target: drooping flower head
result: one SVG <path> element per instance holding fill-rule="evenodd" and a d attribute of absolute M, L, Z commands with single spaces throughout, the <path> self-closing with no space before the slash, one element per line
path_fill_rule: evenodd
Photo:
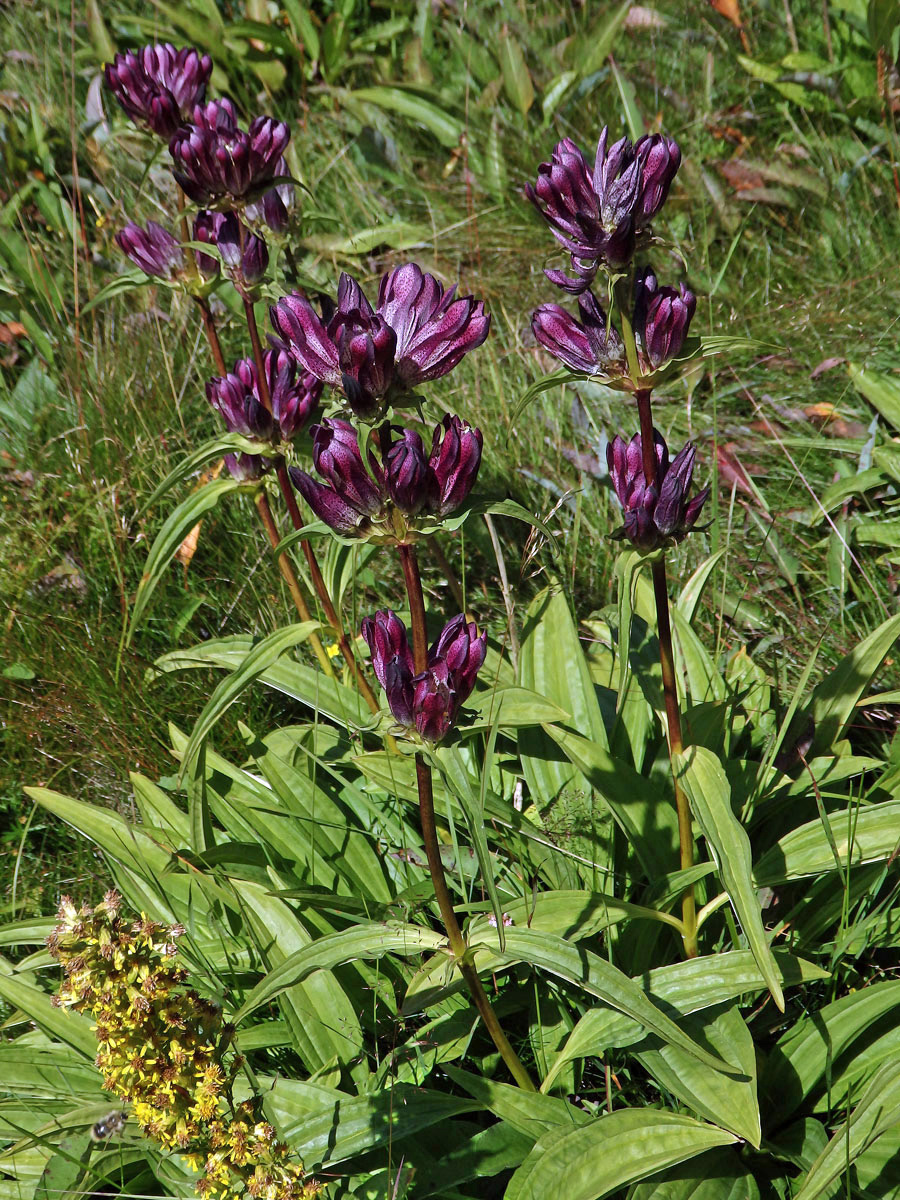
<path fill-rule="evenodd" d="M 213 65 L 210 57 L 190 47 L 177 50 L 169 43 L 146 46 L 139 50 L 116 55 L 113 62 L 103 67 L 106 83 L 124 110 L 134 122 L 145 126 L 163 138 L 171 138 L 190 116 L 195 106 L 202 103 Z"/>
<path fill-rule="evenodd" d="M 546 272 L 551 281 L 576 295 L 587 288 L 601 265 L 617 271 L 632 260 L 638 239 L 662 207 L 682 158 L 676 142 L 660 134 L 644 135 L 633 145 L 624 137 L 610 146 L 607 126 L 600 135 L 592 172 L 577 145 L 567 137 L 557 144 L 548 163 L 540 164 L 536 184 L 526 186 L 526 194 L 549 225 L 553 234 L 570 255 L 574 280 L 559 271 Z"/>
<path fill-rule="evenodd" d="M 265 116 L 254 117 L 247 131 L 241 128 L 232 102 L 226 98 L 195 106 L 191 124 L 183 124 L 173 135 L 169 147 L 174 163 L 175 178 L 188 197 L 205 208 L 234 207 L 259 199 L 283 170 L 283 155 L 290 138 L 290 130 L 286 124 Z"/>
<path fill-rule="evenodd" d="M 342 419 L 327 419 L 312 428 L 314 467 L 324 483 L 298 468 L 290 468 L 291 479 L 317 516 L 342 536 L 400 540 L 415 528 L 416 518 L 442 519 L 458 509 L 472 490 L 480 467 L 483 439 L 481 432 L 449 413 L 434 430 L 431 452 L 427 455 L 419 432 L 397 426 L 382 426 L 378 436 L 380 457 L 369 451 L 364 462 L 355 428 Z"/>
<path fill-rule="evenodd" d="M 462 705 L 471 693 L 486 655 L 486 633 L 479 634 L 475 625 L 461 615 L 450 620 L 428 652 L 426 670 L 416 675 L 405 628 L 394 612 L 385 609 L 362 621 L 362 634 L 370 649 L 375 674 L 385 691 L 391 712 L 399 724 L 416 730 L 422 738 L 433 743 L 442 740 L 452 729 Z"/>
<path fill-rule="evenodd" d="M 115 234 L 115 241 L 130 260 L 149 276 L 173 281 L 183 274 L 185 266 L 184 253 L 178 240 L 164 227 L 150 220 L 145 228 L 130 221 L 121 232 Z"/>
<path fill-rule="evenodd" d="M 623 510 L 623 526 L 611 536 L 626 539 L 637 549 L 647 552 L 681 541 L 694 527 L 710 491 L 708 487 L 703 489 L 692 499 L 688 499 L 693 473 L 695 447 L 688 442 L 670 464 L 667 445 L 661 434 L 654 430 L 654 446 L 656 462 L 656 481 L 648 485 L 643 465 L 641 435 L 636 433 L 628 443 L 618 436 L 607 446 L 607 460 L 613 485 Z"/>
<path fill-rule="evenodd" d="M 295 294 L 280 300 L 269 310 L 273 326 L 305 368 L 332 387 L 341 390 L 351 411 L 362 420 L 375 421 L 393 398 L 450 372 L 468 352 L 484 342 L 491 322 L 482 302 L 470 296 L 455 298 L 455 288 L 445 289 L 436 279 L 411 262 L 388 273 L 380 283 L 378 303 L 374 310 L 357 282 L 345 273 L 340 278 L 336 308 L 321 317 L 305 297 Z"/>

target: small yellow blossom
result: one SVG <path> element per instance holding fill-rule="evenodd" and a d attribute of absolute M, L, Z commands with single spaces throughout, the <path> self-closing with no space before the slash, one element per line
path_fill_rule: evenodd
<path fill-rule="evenodd" d="M 121 898 L 111 890 L 98 906 L 77 909 L 69 897 L 61 898 L 57 925 L 48 938 L 48 950 L 64 967 L 64 978 L 55 1004 L 91 1014 L 98 1043 L 97 1065 L 104 1075 L 104 1087 L 132 1105 L 133 1117 L 145 1134 L 166 1149 L 179 1151 L 194 1171 L 204 1171 L 196 1186 L 200 1196 L 212 1200 L 239 1200 L 247 1194 L 259 1200 L 312 1200 L 322 1194 L 325 1185 L 305 1177 L 302 1164 L 289 1161 L 289 1148 L 278 1141 L 274 1127 L 260 1118 L 259 1098 L 232 1105 L 231 1089 L 242 1060 L 229 1046 L 233 1029 L 224 1025 L 220 1008 L 186 986 L 188 972 L 176 964 L 178 938 L 185 932 L 182 926 L 164 927 L 142 916 L 139 922 L 127 922 L 121 915 Z"/>

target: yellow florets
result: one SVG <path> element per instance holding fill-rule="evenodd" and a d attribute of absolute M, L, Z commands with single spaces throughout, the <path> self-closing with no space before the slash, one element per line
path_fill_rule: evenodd
<path fill-rule="evenodd" d="M 231 1086 L 241 1065 L 240 1055 L 228 1050 L 234 1028 L 224 1025 L 220 1009 L 187 986 L 188 971 L 176 965 L 177 939 L 185 932 L 181 926 L 165 927 L 142 916 L 139 922 L 126 922 L 120 915 L 121 897 L 110 891 L 98 906 L 77 908 L 67 896 L 60 903 L 57 925 L 48 938 L 49 953 L 63 964 L 65 976 L 55 1003 L 91 1014 L 98 1042 L 97 1065 L 104 1077 L 103 1087 L 131 1104 L 134 1118 L 145 1134 L 165 1148 L 182 1153 L 192 1168 L 203 1171 L 196 1191 L 211 1200 L 237 1200 L 246 1194 L 261 1200 L 313 1200 L 323 1192 L 323 1185 L 304 1176 L 302 1164 L 288 1161 L 289 1149 L 277 1140 L 275 1128 L 261 1119 L 258 1099 L 234 1105 Z"/>

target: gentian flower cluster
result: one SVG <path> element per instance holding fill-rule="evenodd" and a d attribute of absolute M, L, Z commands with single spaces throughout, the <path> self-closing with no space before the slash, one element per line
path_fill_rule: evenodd
<path fill-rule="evenodd" d="M 325 483 L 298 468 L 291 468 L 291 480 L 318 517 L 341 535 L 390 542 L 409 540 L 417 518 L 439 520 L 456 511 L 468 497 L 477 478 L 481 460 L 483 440 L 481 432 L 449 414 L 434 430 L 430 454 L 426 454 L 421 435 L 412 429 L 384 424 L 379 430 L 380 460 L 369 450 L 367 471 L 353 424 L 341 419 L 327 419 L 312 428 L 314 467 Z"/>
<path fill-rule="evenodd" d="M 276 465 L 284 489 L 287 447 L 307 426 L 325 385 L 341 394 L 340 411 L 312 427 L 312 472 L 291 465 L 288 475 L 315 514 L 338 535 L 395 544 L 405 551 L 464 504 L 478 477 L 483 445 L 482 433 L 451 413 L 435 427 L 429 451 L 419 431 L 384 417 L 400 401 L 418 401 L 418 388 L 447 374 L 488 336 L 491 321 L 483 302 L 446 286 L 411 262 L 383 275 L 374 306 L 351 275 L 341 274 L 336 297 L 317 308 L 300 292 L 283 297 L 271 307 L 272 349 L 261 354 L 252 305 L 270 264 L 264 227 L 280 232 L 286 228 L 292 192 L 285 159 L 291 129 L 269 116 L 257 116 L 244 126 L 230 98 L 205 98 L 212 62 L 192 49 L 150 46 L 120 57 L 106 69 L 107 83 L 131 119 L 167 139 L 175 181 L 199 210 L 192 215 L 190 251 L 167 230 L 151 222 L 145 230 L 131 223 L 116 238 L 123 251 L 151 277 L 186 288 L 200 303 L 216 351 L 208 294 L 226 277 L 242 296 L 256 353 L 207 383 L 207 398 L 229 430 L 272 447 L 272 454 L 228 454 L 227 469 L 240 481 L 256 482 Z M 396 719 L 432 742 L 447 734 L 484 658 L 484 639 L 460 617 L 461 627 L 451 622 L 428 657 L 427 670 L 414 676 L 408 647 L 403 660 L 409 668 L 403 704 L 396 686 L 391 687 Z M 362 439 L 354 422 L 380 425 Z M 650 196 L 650 183 L 644 181 L 642 195 Z"/>
<path fill-rule="evenodd" d="M 663 206 L 682 157 L 675 141 L 658 134 L 642 137 L 633 145 L 624 137 L 609 147 L 609 132 L 606 126 L 600 136 L 592 172 L 579 148 L 567 137 L 555 147 L 550 162 L 539 165 L 536 186 L 526 186 L 527 196 L 543 216 L 557 240 L 569 251 L 575 280 L 558 271 L 546 271 L 551 282 L 577 295 L 589 286 L 601 264 L 616 270 L 628 265 L 633 258 L 639 236 L 646 233 L 651 222 Z"/>
<path fill-rule="evenodd" d="M 661 434 L 654 430 L 654 447 L 656 462 L 656 481 L 648 485 L 644 473 L 641 435 L 636 433 L 627 444 L 618 436 L 607 445 L 607 461 L 614 488 L 623 510 L 623 525 L 611 536 L 627 539 L 635 548 L 645 552 L 651 552 L 680 541 L 693 529 L 710 492 L 707 486 L 689 500 L 696 448 L 688 442 L 670 464 L 668 448 Z"/>
<path fill-rule="evenodd" d="M 555 147 L 550 162 L 539 165 L 537 182 L 525 192 L 569 255 L 574 279 L 558 269 L 544 272 L 552 283 L 578 299 L 578 318 L 556 303 L 543 304 L 531 315 L 535 341 L 572 371 L 602 379 L 606 386 L 637 394 L 643 430 L 651 429 L 650 389 L 672 375 L 679 359 L 689 353 L 688 333 L 697 306 L 694 294 L 685 286 L 661 286 L 651 266 L 635 266 L 635 255 L 649 239 L 650 223 L 661 210 L 682 160 L 678 143 L 660 133 L 640 138 L 633 146 L 625 137 L 610 145 L 608 128 L 602 129 L 592 171 L 575 143 L 566 138 Z M 694 527 L 709 489 L 688 500 L 695 455 L 690 443 L 670 462 L 664 439 L 654 430 L 655 471 L 651 479 L 643 463 L 641 435 L 627 443 L 617 435 L 607 448 L 610 477 L 624 513 L 624 524 L 613 536 L 627 538 L 635 548 L 648 553 L 680 541 Z M 619 312 L 618 322 L 604 307 L 590 286 L 602 267 Z"/>
<path fill-rule="evenodd" d="M 163 138 L 171 138 L 190 116 L 196 105 L 202 103 L 213 66 L 211 58 L 192 48 L 177 49 L 169 43 L 161 45 L 149 45 L 136 52 L 117 54 L 113 62 L 104 68 L 106 83 L 124 110 L 133 121 Z"/>
<path fill-rule="evenodd" d="M 287 124 L 266 116 L 255 117 L 246 131 L 240 127 L 233 102 L 225 98 L 195 106 L 191 123 L 182 125 L 173 135 L 169 148 L 174 164 L 175 178 L 188 197 L 203 207 L 232 208 L 252 199 L 259 199 L 277 177 L 286 175 L 283 156 L 291 136 Z"/>
<path fill-rule="evenodd" d="M 638 381 L 631 379 L 622 338 L 593 292 L 587 289 L 577 298 L 581 321 L 556 304 L 543 304 L 532 314 L 532 329 L 537 341 L 573 371 L 602 376 L 609 386 L 632 390 L 645 385 L 682 352 L 696 305 L 695 295 L 682 284 L 677 287 L 660 287 L 652 269 L 646 266 L 635 274 L 632 322 L 641 377 Z"/>
<path fill-rule="evenodd" d="M 320 315 L 306 298 L 296 293 L 277 302 L 270 311 L 272 325 L 305 369 L 330 386 L 341 391 L 351 414 L 367 422 L 379 419 L 388 404 L 426 382 L 441 377 L 454 368 L 469 351 L 481 345 L 488 335 L 491 320 L 482 303 L 470 296 L 455 298 L 455 286 L 445 290 L 438 280 L 411 262 L 388 273 L 381 280 L 377 306 L 373 309 L 357 281 L 345 273 L 340 277 L 336 304 Z"/>
<path fill-rule="evenodd" d="M 130 222 L 116 240 L 128 257 L 152 277 L 179 283 L 198 295 L 212 289 L 219 274 L 219 260 L 235 287 L 246 296 L 264 276 L 269 264 L 268 246 L 259 230 L 265 226 L 280 234 L 288 225 L 292 191 L 284 156 L 291 135 L 287 124 L 262 115 L 253 119 L 246 130 L 239 123 L 234 105 L 228 97 L 203 103 L 213 61 L 192 48 L 177 50 L 169 44 L 153 45 L 118 56 L 105 69 L 106 82 L 127 114 L 136 123 L 168 139 L 174 177 L 186 195 L 203 209 L 194 220 L 193 240 L 218 247 L 218 258 L 195 250 L 190 271 L 181 246 L 170 233 L 152 221 L 145 230 Z"/>
<path fill-rule="evenodd" d="M 416 730 L 424 740 L 435 743 L 444 738 L 454 724 L 460 708 L 470 694 L 486 654 L 486 636 L 462 615 L 452 618 L 428 652 L 426 671 L 416 675 L 405 627 L 393 611 L 384 609 L 362 623 L 362 634 L 370 649 L 374 671 L 386 694 L 391 712 L 400 726 Z"/>
<path fill-rule="evenodd" d="M 234 1200 L 246 1195 L 273 1200 L 311 1200 L 322 1193 L 322 1184 L 305 1177 L 302 1164 L 289 1159 L 289 1147 L 278 1141 L 275 1129 L 260 1115 L 258 1100 L 232 1104 L 231 1087 L 241 1064 L 240 1056 L 227 1050 L 234 1028 L 224 1024 L 220 1008 L 187 986 L 188 972 L 177 964 L 177 941 L 184 931 L 180 926 L 166 927 L 145 918 L 132 922 L 121 915 L 121 897 L 109 891 L 98 906 L 77 908 L 67 896 L 61 900 L 57 925 L 48 938 L 48 950 L 64 967 L 64 979 L 55 1003 L 89 1014 L 94 1021 L 98 1044 L 97 1065 L 104 1077 L 104 1087 L 131 1105 L 134 1118 L 144 1133 L 166 1150 L 181 1152 L 193 1168 L 203 1173 L 196 1190 L 202 1195 Z"/>
<path fill-rule="evenodd" d="M 281 441 L 290 442 L 302 432 L 317 407 L 323 385 L 307 373 L 298 372 L 295 360 L 283 349 L 273 349 L 266 352 L 263 359 L 271 411 L 263 403 L 256 364 L 252 359 L 239 360 L 229 374 L 209 380 L 206 386 L 207 397 L 211 405 L 222 417 L 229 432 L 235 432 L 258 441 L 270 442 L 275 448 Z M 237 479 L 246 481 L 259 479 L 270 467 L 270 460 L 258 455 L 228 454 L 225 461 L 230 472 Z"/>

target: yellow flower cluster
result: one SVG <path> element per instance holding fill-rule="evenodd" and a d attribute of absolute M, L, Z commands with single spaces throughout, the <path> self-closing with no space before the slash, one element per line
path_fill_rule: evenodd
<path fill-rule="evenodd" d="M 234 1104 L 231 1087 L 243 1061 L 230 1047 L 234 1028 L 223 1023 L 221 1010 L 186 985 L 188 972 L 177 964 L 177 939 L 184 931 L 181 926 L 167 927 L 144 918 L 134 923 L 120 916 L 121 898 L 111 890 L 98 906 L 77 908 L 68 897 L 63 897 L 58 914 L 59 923 L 47 939 L 50 952 L 64 966 L 64 979 L 55 1003 L 89 1013 L 94 1018 L 98 1045 L 97 1065 L 104 1076 L 104 1087 L 132 1105 L 134 1117 L 144 1132 L 166 1149 L 183 1153 L 193 1169 L 204 1172 L 196 1187 L 202 1197 L 236 1200 L 248 1193 L 256 1200 L 310 1200 L 322 1194 L 323 1185 L 304 1176 L 302 1164 L 289 1161 L 289 1148 L 277 1140 L 276 1130 L 259 1116 L 258 1099 Z"/>

